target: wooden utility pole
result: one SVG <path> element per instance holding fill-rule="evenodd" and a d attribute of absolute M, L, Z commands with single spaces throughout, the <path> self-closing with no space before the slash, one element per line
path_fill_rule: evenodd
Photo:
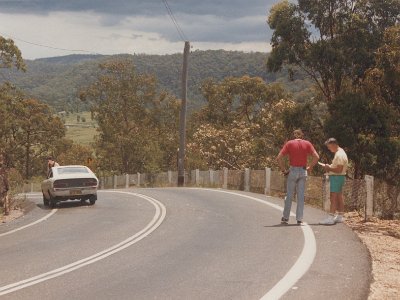
<path fill-rule="evenodd" d="M 189 41 L 185 41 L 183 60 L 182 77 L 182 98 L 180 114 L 179 139 L 178 164 L 178 186 L 180 187 L 184 186 L 185 182 L 185 161 L 186 139 L 186 122 L 187 100 L 187 91 L 188 69 L 188 58 L 190 50 L 190 45 Z"/>

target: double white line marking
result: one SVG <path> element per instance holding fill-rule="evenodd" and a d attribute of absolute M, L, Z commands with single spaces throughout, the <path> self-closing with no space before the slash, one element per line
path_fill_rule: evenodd
<path fill-rule="evenodd" d="M 142 198 L 148 201 L 155 207 L 156 211 L 153 219 L 149 222 L 145 228 L 121 242 L 109 248 L 90 256 L 70 264 L 50 271 L 24 280 L 4 286 L 0 287 L 0 296 L 8 294 L 53 278 L 58 277 L 86 266 L 94 263 L 125 249 L 125 248 L 129 247 L 143 239 L 149 235 L 161 225 L 166 216 L 166 208 L 162 203 L 155 199 L 145 195 L 131 192 L 114 191 L 111 193 L 117 193 L 126 194 Z"/>

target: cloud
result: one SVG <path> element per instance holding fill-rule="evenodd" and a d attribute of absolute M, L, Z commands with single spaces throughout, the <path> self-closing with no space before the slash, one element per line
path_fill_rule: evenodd
<path fill-rule="evenodd" d="M 0 9 L 2 12 L 13 13 L 38 14 L 45 14 L 53 12 L 80 12 L 87 11 L 96 12 L 102 14 L 138 16 L 136 15 L 154 15 L 165 14 L 165 8 L 161 0 L 100 0 L 36 0 L 2 0 L 0 3 Z M 263 13 L 266 14 L 269 7 L 277 0 L 252 0 L 251 2 L 240 0 L 221 0 L 217 1 L 213 0 L 168 0 L 170 6 L 175 13 L 180 13 L 196 15 L 215 15 L 233 18 L 245 15 L 251 15 Z"/>
<path fill-rule="evenodd" d="M 179 36 L 165 9 L 161 0 L 138 1 L 130 0 L 67 0 L 0 0 L 0 34 L 54 47 L 70 49 L 80 49 L 103 54 L 126 53 L 152 53 L 157 54 L 181 52 L 182 44 Z M 253 51 L 267 51 L 269 47 L 269 41 L 271 33 L 266 23 L 266 15 L 271 3 L 276 0 L 253 0 L 250 5 L 247 1 L 231 0 L 218 1 L 212 0 L 169 0 L 170 5 L 173 10 L 178 21 L 190 41 L 199 49 L 219 49 Z M 39 47 L 16 40 L 25 57 L 32 58 L 70 54 L 75 52 L 61 51 Z"/>
<path fill-rule="evenodd" d="M 93 13 L 52 13 L 46 16 L 42 15 L 18 15 L 0 14 L 0 18 L 8 27 L 1 26 L 0 34 L 6 34 L 14 38 L 17 45 L 21 50 L 24 58 L 31 59 L 45 57 L 65 55 L 73 53 L 91 53 L 110 54 L 127 53 L 170 54 L 182 51 L 183 45 L 181 41 L 172 41 L 161 33 L 157 32 L 158 27 L 154 25 L 154 31 L 144 31 L 140 29 L 133 29 L 135 24 L 153 24 L 153 20 L 143 17 L 125 21 L 118 25 L 105 27 L 99 26 L 102 18 Z M 203 40 L 191 42 L 194 50 L 220 49 L 248 51 L 267 51 L 269 46 L 267 40 L 257 41 L 228 42 Z M 62 48 L 89 51 L 81 52 L 63 51 L 36 46 L 22 42 L 18 39 L 33 41 L 40 44 Z M 172 26 L 166 19 L 159 26 L 166 27 Z M 170 30 L 175 30 L 171 27 Z"/>
<path fill-rule="evenodd" d="M 236 43 L 256 41 L 266 41 L 270 38 L 266 22 L 266 17 L 262 15 L 245 16 L 236 18 L 223 18 L 213 15 L 195 16 L 185 15 L 178 18 L 180 19 L 186 34 L 195 41 L 206 42 L 217 42 Z M 169 31 L 162 34 L 169 39 L 173 39 L 173 35 L 171 35 L 171 31 Z"/>
<path fill-rule="evenodd" d="M 227 18 L 223 18 L 212 15 L 206 15 L 202 16 L 185 14 L 176 16 L 180 20 L 180 24 L 189 40 L 197 42 L 236 43 L 259 41 L 269 41 L 270 35 L 266 22 L 266 17 L 263 15 L 247 16 L 233 19 Z M 158 16 L 146 16 L 128 17 L 117 24 L 114 24 L 116 28 L 122 28 L 136 30 L 143 32 L 154 33 L 158 33 L 165 39 L 176 42 L 181 40 L 172 22 L 167 16 L 160 15 Z"/>

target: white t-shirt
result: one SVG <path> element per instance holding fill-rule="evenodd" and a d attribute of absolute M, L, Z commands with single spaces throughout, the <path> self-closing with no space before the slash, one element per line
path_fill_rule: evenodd
<path fill-rule="evenodd" d="M 335 168 L 339 165 L 343 165 L 343 167 L 342 172 L 338 173 L 336 173 L 331 171 L 330 170 L 329 175 L 346 175 L 348 166 L 348 159 L 347 155 L 343 149 L 339 147 L 337 152 L 335 154 L 331 165 L 330 166 L 331 168 Z"/>

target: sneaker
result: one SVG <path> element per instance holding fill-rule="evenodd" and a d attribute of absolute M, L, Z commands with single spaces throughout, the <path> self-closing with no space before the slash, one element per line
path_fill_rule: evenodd
<path fill-rule="evenodd" d="M 335 219 L 334 215 L 327 215 L 329 216 L 325 219 L 319 222 L 320 225 L 334 225 L 335 223 Z"/>
<path fill-rule="evenodd" d="M 281 224 L 287 225 L 289 220 L 283 217 L 281 219 Z"/>
<path fill-rule="evenodd" d="M 297 225 L 302 225 L 303 223 L 303 221 L 299 220 L 297 220 Z"/>
<path fill-rule="evenodd" d="M 335 216 L 334 219 L 335 223 L 343 223 L 344 221 L 344 219 L 343 215 L 339 214 Z"/>

